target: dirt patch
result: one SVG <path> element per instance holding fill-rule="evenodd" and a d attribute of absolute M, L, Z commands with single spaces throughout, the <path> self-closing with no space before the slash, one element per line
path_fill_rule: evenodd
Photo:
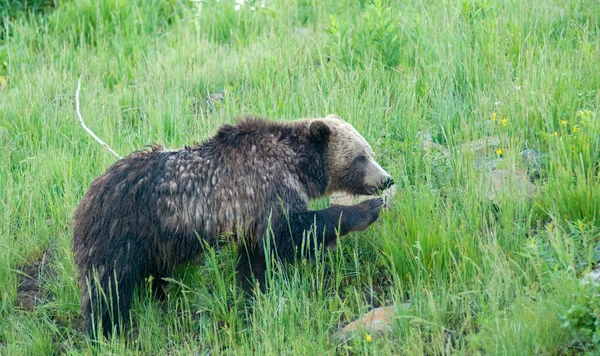
<path fill-rule="evenodd" d="M 18 268 L 18 286 L 17 291 L 16 306 L 22 310 L 31 311 L 38 305 L 44 304 L 50 299 L 51 295 L 43 286 L 44 280 L 56 276 L 56 272 L 51 263 L 51 254 L 49 249 L 45 249 L 38 255 L 34 258 L 32 258 Z"/>

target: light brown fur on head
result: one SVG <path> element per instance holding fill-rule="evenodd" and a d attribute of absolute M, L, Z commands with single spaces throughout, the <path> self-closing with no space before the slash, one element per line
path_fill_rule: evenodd
<path fill-rule="evenodd" d="M 393 183 L 393 179 L 374 159 L 373 150 L 366 140 L 356 130 L 353 126 L 333 113 L 321 119 L 310 119 L 304 120 L 310 125 L 318 121 L 324 122 L 331 130 L 327 151 L 327 158 L 330 181 L 327 190 L 328 194 L 338 191 L 353 194 L 364 194 L 371 195 L 386 188 Z"/>

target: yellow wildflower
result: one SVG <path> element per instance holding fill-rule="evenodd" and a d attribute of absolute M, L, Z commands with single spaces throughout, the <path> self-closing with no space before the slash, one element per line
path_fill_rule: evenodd
<path fill-rule="evenodd" d="M 371 342 L 372 341 L 372 337 L 368 334 L 366 334 L 366 340 L 367 342 Z"/>
<path fill-rule="evenodd" d="M 580 131 L 580 128 L 576 125 L 574 126 L 573 127 L 573 133 L 576 133 Z"/>
<path fill-rule="evenodd" d="M 558 134 L 556 131 L 552 133 L 551 136 L 558 136 Z"/>
<path fill-rule="evenodd" d="M 492 117 L 492 121 L 495 122 L 497 121 L 497 114 L 498 113 L 494 112 Z"/>
<path fill-rule="evenodd" d="M 562 120 L 560 121 L 561 125 L 566 126 L 567 124 L 567 120 Z"/>
<path fill-rule="evenodd" d="M 501 120 L 501 125 L 503 126 L 507 126 L 508 119 L 505 117 Z"/>
<path fill-rule="evenodd" d="M 503 152 L 502 148 L 498 148 L 497 153 L 500 157 L 503 153 Z"/>

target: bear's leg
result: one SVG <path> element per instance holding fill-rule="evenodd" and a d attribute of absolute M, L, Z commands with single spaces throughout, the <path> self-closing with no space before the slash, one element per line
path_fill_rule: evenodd
<path fill-rule="evenodd" d="M 163 301 L 166 300 L 166 288 L 168 284 L 168 282 L 163 279 L 162 276 L 158 275 L 154 275 L 153 277 L 152 284 L 152 293 L 154 297 L 155 298 L 159 301 Z"/>
<path fill-rule="evenodd" d="M 262 244 L 257 244 L 247 245 L 242 243 L 238 247 L 238 262 L 236 268 L 238 282 L 245 292 L 250 293 L 253 286 L 252 277 L 254 276 L 259 284 L 259 288 L 264 292 L 264 288 L 266 265 L 266 261 L 264 255 L 264 250 Z"/>
<path fill-rule="evenodd" d="M 273 227 L 273 235 L 277 256 L 280 261 L 293 261 L 298 249 L 302 248 L 308 258 L 314 257 L 315 250 L 321 248 L 323 244 L 327 246 L 334 245 L 338 237 L 356 231 L 363 231 L 378 219 L 379 213 L 383 205 L 383 198 L 374 198 L 352 206 L 333 206 L 327 209 L 316 211 L 306 211 L 291 213 L 286 217 L 282 217 Z M 240 257 L 237 268 L 238 275 L 245 291 L 250 291 L 252 286 L 251 282 L 252 274 L 260 284 L 261 290 L 264 290 L 265 282 L 266 260 L 262 243 L 252 248 L 243 246 L 238 249 Z M 305 239 L 305 232 L 317 233 Z"/>
<path fill-rule="evenodd" d="M 290 213 L 288 217 L 281 220 L 278 225 L 274 227 L 274 234 L 278 257 L 284 261 L 294 260 L 297 249 L 302 248 L 307 257 L 313 257 L 316 249 L 320 249 L 322 245 L 329 246 L 335 245 L 337 238 L 346 235 L 351 232 L 362 231 L 366 229 L 378 219 L 380 210 L 383 206 L 383 198 L 374 198 L 352 206 L 332 206 L 327 209 L 316 211 L 307 211 Z M 310 237 L 305 238 L 305 232 L 311 232 Z"/>
<path fill-rule="evenodd" d="M 88 296 L 83 299 L 82 309 L 84 313 L 89 334 L 98 336 L 98 322 L 101 321 L 104 336 L 108 337 L 115 331 L 120 334 L 123 325 L 128 324 L 134 291 L 134 289 L 141 280 L 138 267 L 130 263 L 128 266 L 120 266 L 119 270 L 108 271 L 103 267 L 97 268 L 99 274 L 97 278 L 89 278 L 88 291 Z"/>

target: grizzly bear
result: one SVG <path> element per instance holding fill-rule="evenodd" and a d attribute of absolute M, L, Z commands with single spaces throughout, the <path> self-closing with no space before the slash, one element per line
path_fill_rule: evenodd
<path fill-rule="evenodd" d="M 223 125 L 214 136 L 198 146 L 172 151 L 156 146 L 149 150 L 137 151 L 113 164 L 106 172 L 94 181 L 74 212 L 72 245 L 81 293 L 81 309 L 89 333 L 96 334 L 99 322 L 107 336 L 129 320 L 134 288 L 147 277 L 154 276 L 154 291 L 160 295 L 165 282 L 160 278 L 168 276 L 175 266 L 199 257 L 206 246 L 215 246 L 223 233 L 228 233 L 229 240 L 239 245 L 237 270 L 238 280 L 246 291 L 251 290 L 254 277 L 260 288 L 264 286 L 266 265 L 265 252 L 274 250 L 279 262 L 293 261 L 301 245 L 304 256 L 311 257 L 319 247 L 335 245 L 337 238 L 354 231 L 362 231 L 378 219 L 383 200 L 376 197 L 352 206 L 332 206 L 324 210 L 312 211 L 307 208 L 308 201 L 337 191 L 360 195 L 373 195 L 393 184 L 393 178 L 374 160 L 371 147 L 352 126 L 336 116 L 330 115 L 323 119 L 306 119 L 285 123 L 248 118 L 235 125 Z M 265 241 L 272 241 L 274 249 L 266 249 Z"/>

